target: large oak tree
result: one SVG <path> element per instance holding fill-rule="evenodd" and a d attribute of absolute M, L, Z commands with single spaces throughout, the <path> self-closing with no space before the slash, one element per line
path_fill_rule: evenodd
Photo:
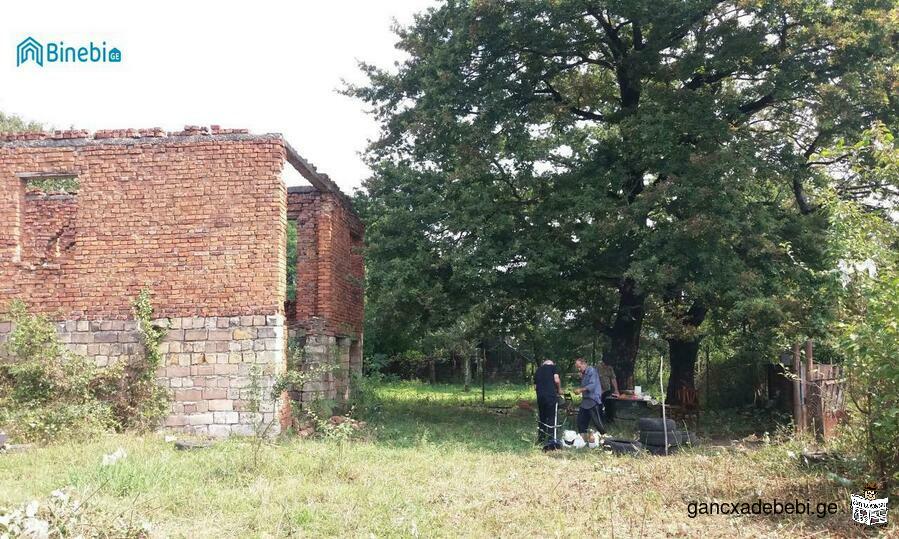
<path fill-rule="evenodd" d="M 449 1 L 396 31 L 408 59 L 392 71 L 364 65 L 371 83 L 349 91 L 369 103 L 384 129 L 368 154 L 376 173 L 365 185 L 378 214 L 415 223 L 407 232 L 421 249 L 392 253 L 415 268 L 417 263 L 456 288 L 451 294 L 465 306 L 487 299 L 501 303 L 498 313 L 513 313 L 516 302 L 541 302 L 595 328 L 606 340 L 605 357 L 624 382 L 631 379 L 647 308 L 660 312 L 673 369 L 669 398 L 680 385 L 690 386 L 703 322 L 710 313 L 725 312 L 750 299 L 777 301 L 777 281 L 791 282 L 788 262 L 821 260 L 812 238 L 828 222 L 817 213 L 816 194 L 824 188 L 867 198 L 879 187 L 859 185 L 832 171 L 847 156 L 826 154 L 841 141 L 855 139 L 877 119 L 891 124 L 895 117 L 895 6 L 886 0 L 781 0 Z"/>

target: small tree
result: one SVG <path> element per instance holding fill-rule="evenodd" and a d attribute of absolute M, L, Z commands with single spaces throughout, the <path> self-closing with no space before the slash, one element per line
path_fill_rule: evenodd
<path fill-rule="evenodd" d="M 842 341 L 847 358 L 848 384 L 851 406 L 853 434 L 857 447 L 863 448 L 871 474 L 888 487 L 899 483 L 899 361 L 896 347 L 899 342 L 899 277 L 894 268 L 880 268 L 889 272 L 882 277 L 862 276 L 856 292 L 856 314 L 843 326 L 845 330 Z"/>
<path fill-rule="evenodd" d="M 0 111 L 0 132 L 26 132 L 41 131 L 43 128 L 42 124 L 35 122 L 29 122 L 24 120 L 18 116 L 13 114 L 6 114 Z"/>

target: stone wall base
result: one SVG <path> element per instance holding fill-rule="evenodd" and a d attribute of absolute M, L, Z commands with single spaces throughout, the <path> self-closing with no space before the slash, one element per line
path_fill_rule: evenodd
<path fill-rule="evenodd" d="M 159 319 L 154 322 L 168 331 L 160 347 L 164 362 L 157 372 L 157 382 L 169 390 L 171 397 L 171 412 L 164 422 L 165 427 L 198 434 L 221 437 L 233 434 L 251 435 L 264 431 L 268 436 L 280 433 L 278 399 L 272 399 L 271 391 L 277 377 L 283 373 L 286 366 L 285 318 L 279 314 L 223 317 L 188 317 Z M 108 366 L 143 354 L 136 323 L 132 320 L 61 321 L 57 325 L 61 340 L 72 352 L 94 360 L 98 366 Z M 0 343 L 6 340 L 13 328 L 10 322 L 0 322 Z"/>
<path fill-rule="evenodd" d="M 301 404 L 323 399 L 339 403 L 346 402 L 350 397 L 352 375 L 362 373 L 361 340 L 352 338 L 310 333 L 301 328 L 290 328 L 289 339 L 302 347 L 302 361 L 307 367 L 322 370 L 322 374 L 304 385 L 299 392 L 299 400 Z"/>

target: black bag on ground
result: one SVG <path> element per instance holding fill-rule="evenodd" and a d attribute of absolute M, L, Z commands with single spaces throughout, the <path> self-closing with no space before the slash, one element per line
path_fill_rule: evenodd
<path fill-rule="evenodd" d="M 562 444 L 558 439 L 553 439 L 548 441 L 543 445 L 542 450 L 545 452 L 559 450 L 562 448 Z"/>

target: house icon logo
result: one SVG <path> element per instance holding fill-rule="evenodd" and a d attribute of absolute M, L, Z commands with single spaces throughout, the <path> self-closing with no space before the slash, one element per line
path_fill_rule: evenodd
<path fill-rule="evenodd" d="M 44 47 L 32 37 L 27 37 L 17 45 L 17 67 L 30 60 L 42 67 L 44 60 Z"/>
<path fill-rule="evenodd" d="M 123 59 L 121 49 L 107 45 L 106 40 L 73 42 L 53 39 L 39 42 L 33 36 L 28 36 L 17 45 L 16 51 L 17 67 L 24 65 L 30 61 L 42 67 L 51 67 L 56 64 L 88 64 L 121 63 Z"/>

